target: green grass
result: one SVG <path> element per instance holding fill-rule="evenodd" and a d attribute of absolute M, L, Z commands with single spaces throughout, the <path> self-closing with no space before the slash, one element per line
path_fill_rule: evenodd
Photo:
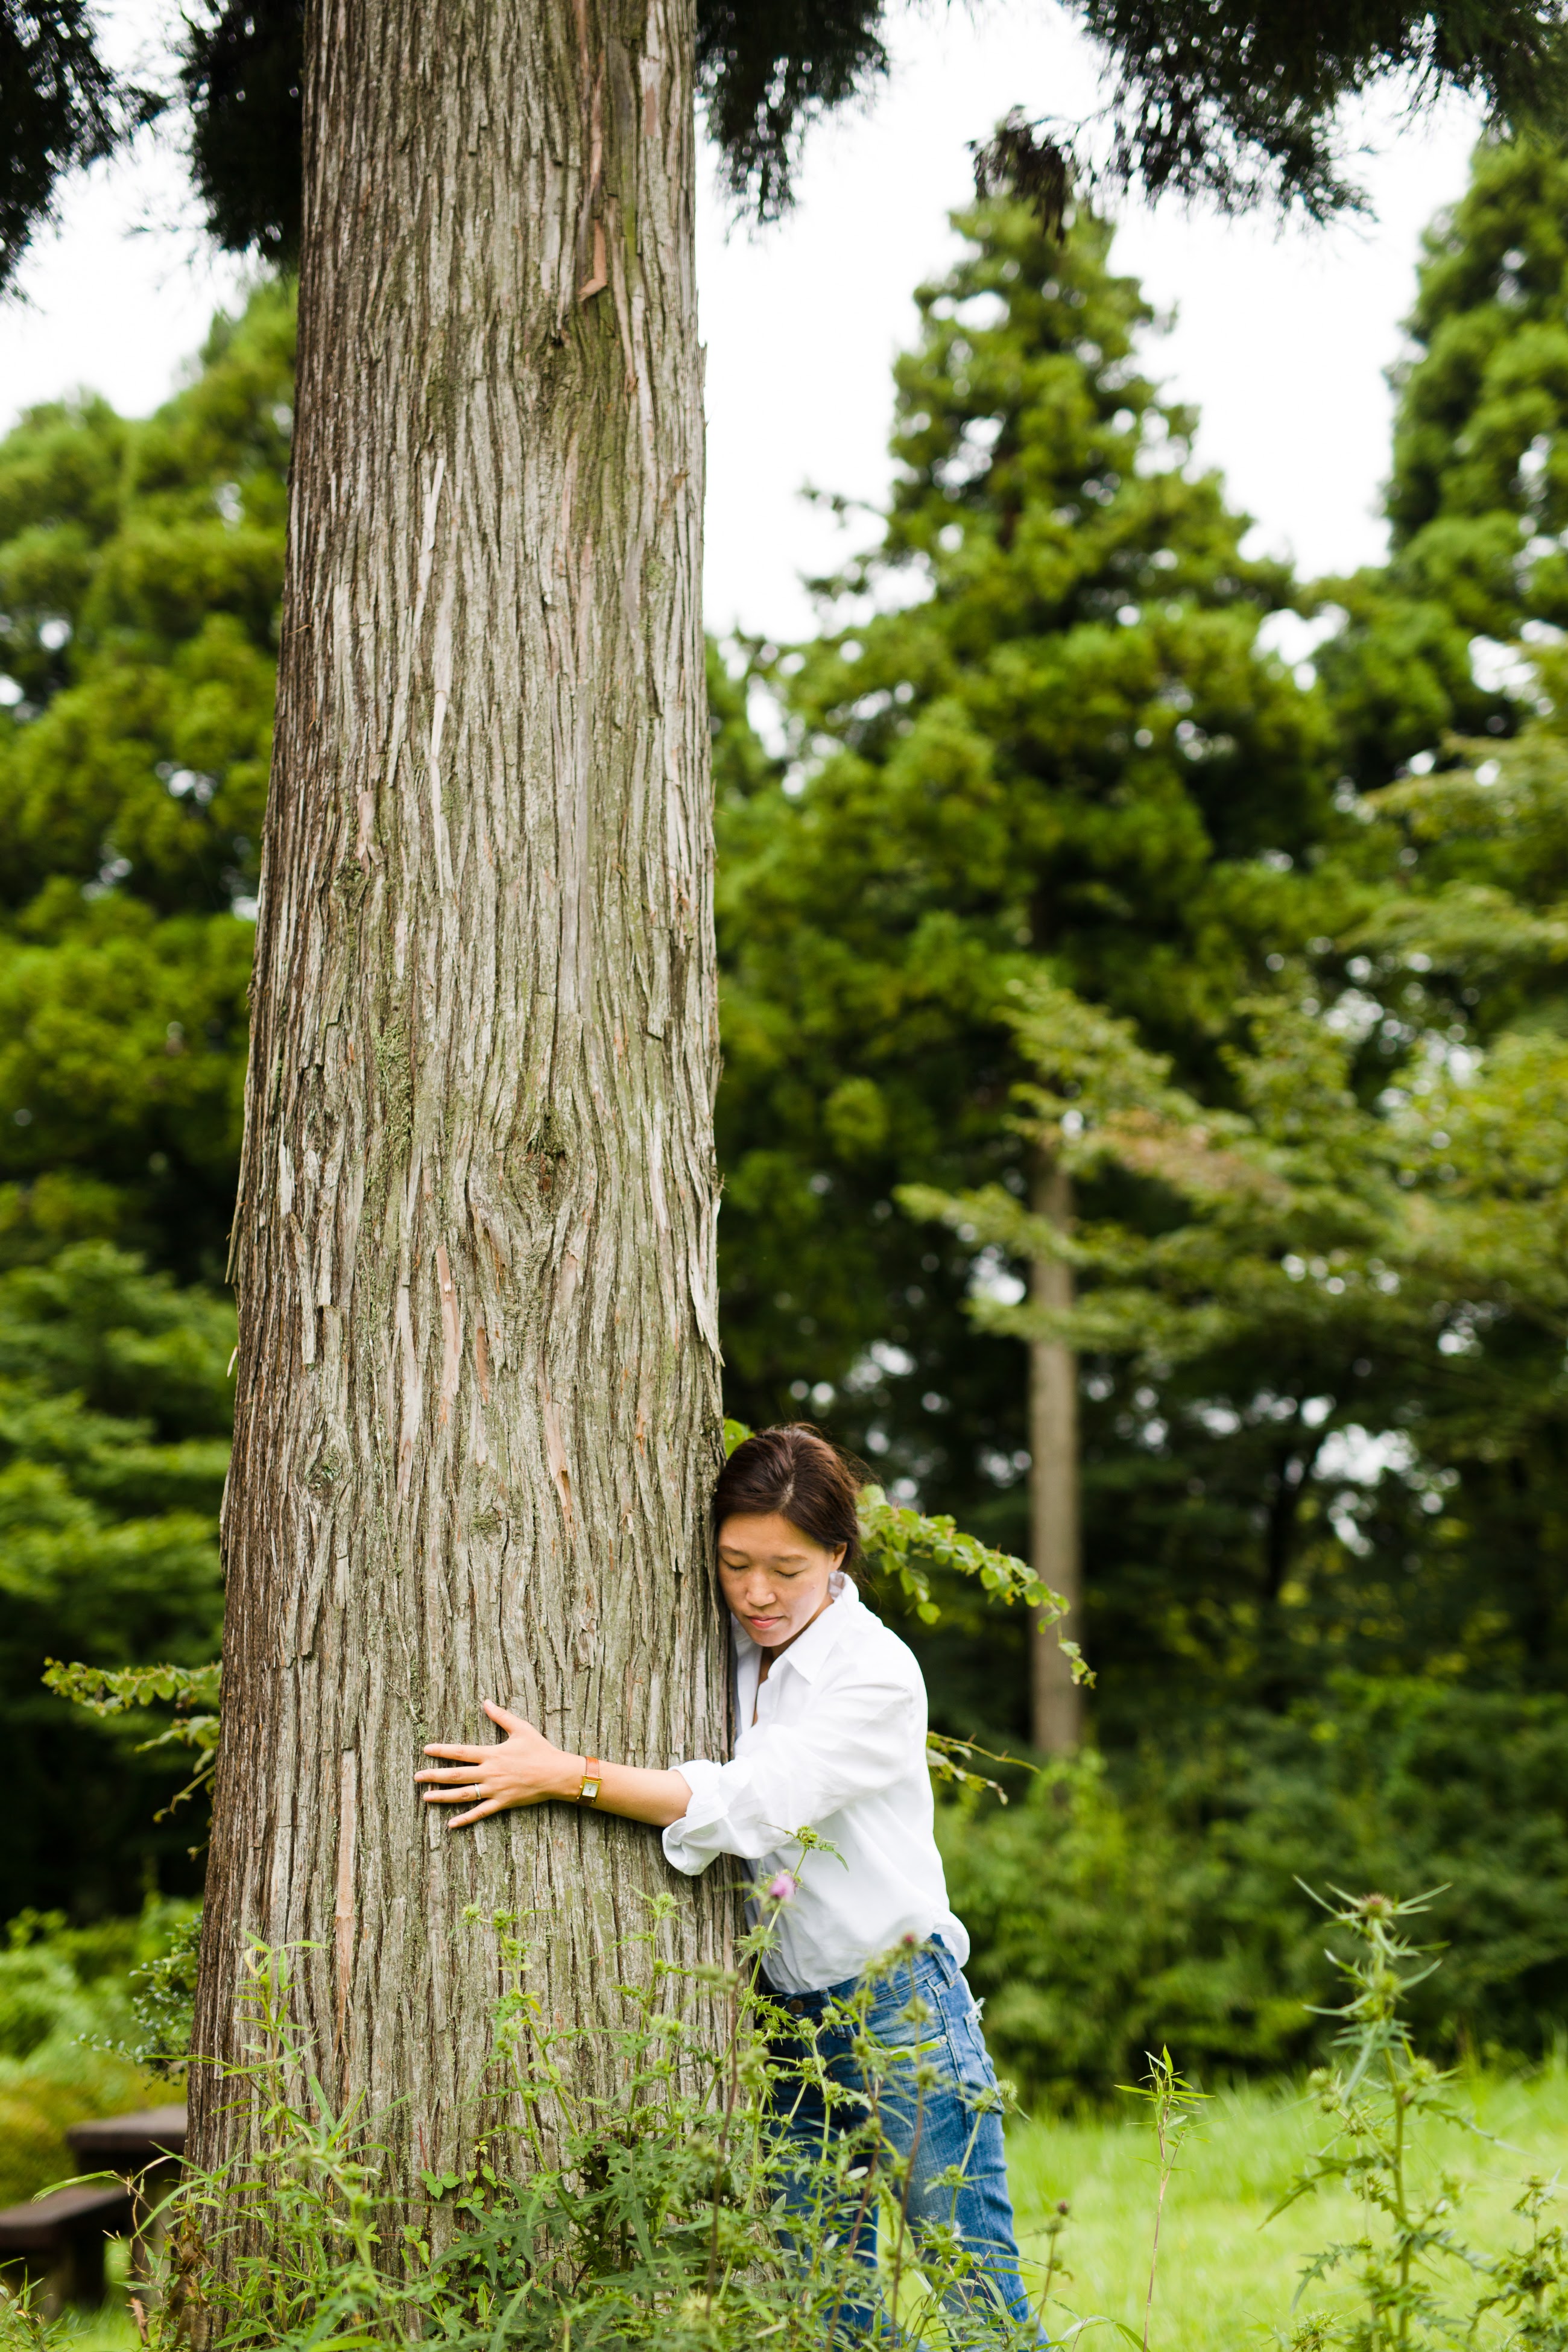
<path fill-rule="evenodd" d="M 1340 2192 L 1307 2199 L 1270 2221 L 1266 2219 L 1327 2128 L 1312 2097 L 1300 2089 L 1247 2088 L 1220 2095 L 1205 2112 L 1167 2193 L 1150 2343 L 1152 2352 L 1223 2352 L 1264 2345 L 1292 2329 L 1291 2304 L 1304 2261 L 1321 2247 L 1362 2234 L 1364 2224 L 1356 2200 Z M 1070 2208 L 1058 2254 L 1071 2274 L 1052 2300 L 1051 2332 L 1058 2333 L 1069 2315 L 1106 2315 L 1142 2332 L 1155 2189 L 1151 2134 L 1129 2098 L 1125 2120 L 1019 2123 L 1009 2135 L 1009 2158 L 1023 2249 L 1035 2282 L 1047 2250 L 1043 2220 L 1058 2199 Z M 1492 2139 L 1480 2139 L 1454 2126 L 1434 2131 L 1422 2154 L 1426 2174 L 1450 2173 L 1462 2188 L 1457 2227 L 1470 2244 L 1490 2252 L 1510 2242 L 1521 2229 L 1508 2210 L 1525 2175 L 1568 2172 L 1568 2065 L 1562 2061 L 1524 2080 L 1468 2074 L 1454 2085 L 1453 2104 Z M 1296 2317 L 1346 2297 L 1331 2284 L 1306 2294 Z M 1120 2340 L 1105 2327 L 1087 2338 L 1110 2352 Z"/>

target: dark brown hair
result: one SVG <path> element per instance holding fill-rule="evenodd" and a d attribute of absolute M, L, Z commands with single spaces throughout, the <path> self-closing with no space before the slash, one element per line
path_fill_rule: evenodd
<path fill-rule="evenodd" d="M 710 1522 L 716 1540 L 725 1520 L 733 1516 L 779 1514 L 817 1545 L 830 1550 L 844 1547 L 843 1570 L 852 1570 L 860 1546 L 857 1503 L 861 1478 L 858 1468 L 808 1423 L 776 1425 L 748 1437 L 732 1452 L 716 1483 L 710 1507 Z"/>

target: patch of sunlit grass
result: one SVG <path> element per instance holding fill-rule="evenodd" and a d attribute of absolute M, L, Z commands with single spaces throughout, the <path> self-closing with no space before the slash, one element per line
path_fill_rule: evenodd
<path fill-rule="evenodd" d="M 1267 2218 L 1327 2128 L 1311 2095 L 1300 2087 L 1257 2087 L 1221 2093 L 1205 2111 L 1166 2197 L 1150 2352 L 1224 2352 L 1259 2346 L 1291 2329 L 1291 2305 L 1303 2263 L 1321 2246 L 1361 2235 L 1364 2221 L 1354 2199 L 1339 2191 L 1304 2200 L 1270 2221 Z M 1009 2136 L 1009 2158 L 1023 2249 L 1037 2291 L 1047 2248 L 1044 2221 L 1058 2199 L 1070 2207 L 1058 2257 L 1070 2274 L 1053 2292 L 1049 2331 L 1058 2336 L 1073 2315 L 1104 2315 L 1142 2333 L 1156 2179 L 1147 2127 L 1128 2101 L 1128 2116 L 1084 2122 L 1037 2121 L 1015 2125 Z M 1520 2233 L 1509 2210 L 1526 2174 L 1568 2172 L 1568 2063 L 1559 2060 L 1523 2079 L 1469 2074 L 1457 2078 L 1452 2102 L 1487 2137 L 1448 2125 L 1433 2131 L 1420 2161 L 1462 2183 L 1459 2230 L 1480 2251 L 1497 2250 Z M 1308 2291 L 1302 2311 L 1345 2299 L 1345 2287 L 1331 2283 Z M 1117 2340 L 1108 2326 L 1089 2335 L 1109 2352 Z"/>

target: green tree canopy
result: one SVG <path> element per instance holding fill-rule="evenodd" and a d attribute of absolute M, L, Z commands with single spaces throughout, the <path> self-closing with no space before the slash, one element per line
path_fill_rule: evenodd
<path fill-rule="evenodd" d="M 1391 560 L 1331 587 L 1348 610 L 1348 625 L 1320 656 L 1344 733 L 1349 769 L 1363 789 L 1384 784 L 1409 760 L 1439 758 L 1447 733 L 1508 733 L 1532 707 L 1529 667 L 1507 656 L 1513 641 L 1549 642 L 1568 620 L 1568 558 L 1561 542 L 1568 517 L 1568 158 L 1552 143 L 1482 142 L 1465 194 L 1428 231 L 1409 329 L 1412 351 L 1394 373 L 1398 397 L 1386 509 L 1391 528 Z"/>
<path fill-rule="evenodd" d="M 1079 130 L 1081 160 L 1114 184 L 1213 194 L 1231 207 L 1278 196 L 1321 217 L 1359 199 L 1345 165 L 1336 116 L 1344 101 L 1396 75 L 1427 100 L 1455 88 L 1480 97 L 1498 121 L 1559 123 L 1568 81 L 1561 15 L 1549 0 L 1492 0 L 1436 12 L 1399 0 L 1335 0 L 1309 17 L 1277 0 L 1079 0 L 1074 14 L 1103 58 L 1110 100 L 1103 122 Z M 83 0 L 4 0 L 0 7 L 0 118 L 6 129 L 7 177 L 0 196 L 0 289 L 9 281 L 37 226 L 54 216 L 63 177 L 107 153 L 178 98 L 186 109 L 187 162 L 210 233 L 225 248 L 292 259 L 300 234 L 304 37 L 302 0 L 206 0 L 183 25 L 177 92 L 142 89 L 108 68 Z M 887 69 L 888 0 L 697 0 L 697 64 L 710 131 L 735 196 L 765 219 L 787 206 L 803 136 L 815 119 L 871 89 Z M 1038 142 L 1021 119 L 995 152 L 1031 163 L 1045 142 L 1051 178 L 1065 160 L 1054 142 Z"/>
<path fill-rule="evenodd" d="M 1249 1007 L 1247 1042 L 1226 1048 L 1236 1086 L 1229 1109 L 1185 1095 L 1132 1031 L 1058 988 L 1020 999 L 1017 1020 L 1038 1080 L 1016 1097 L 1020 1119 L 1088 1178 L 1112 1164 L 1133 1189 L 1067 1244 L 1085 1287 L 1059 1335 L 1122 1360 L 1135 1446 L 1203 1501 L 1173 1550 L 1131 1511 L 1149 1568 L 1134 1644 L 1163 1616 L 1188 1650 L 1194 1680 L 1221 1662 L 1243 1683 L 1249 1652 L 1280 1692 L 1314 1683 L 1334 1664 L 1511 1687 L 1556 1688 L 1568 1658 L 1568 1572 L 1553 1467 L 1562 1449 L 1568 1297 L 1563 1286 L 1568 1013 L 1568 765 L 1564 654 L 1550 610 L 1553 559 L 1541 534 L 1526 545 L 1538 626 L 1515 680 L 1518 736 L 1468 741 L 1451 736 L 1396 782 L 1356 798 L 1317 884 L 1336 931 Z M 1052 1247 L 1021 1202 L 995 1185 L 960 1197 L 905 1196 L 1015 1260 Z M 1249 1450 L 1260 1456 L 1262 1513 L 1214 1546 L 1211 1509 Z M 1515 483 L 1512 457 L 1476 495 L 1479 529 L 1502 517 L 1516 541 L 1527 525 L 1492 501 Z M 978 1300 L 978 1320 L 1020 1336 L 1043 1326 L 1037 1307 Z M 1423 529 L 1456 545 L 1460 525 L 1428 479 Z M 1477 185 L 1517 187 L 1519 160 L 1481 149 Z"/>
<path fill-rule="evenodd" d="M 227 1302 L 143 1273 L 134 1259 L 101 1243 L 76 1243 L 47 1265 L 0 1273 L 0 1750 L 12 1799 L 0 1827 L 0 1870 L 12 1906 L 58 1905 L 79 1912 L 132 1909 L 155 1874 L 167 1893 L 200 1883 L 187 1854 L 202 1830 L 184 1815 L 155 1824 L 153 1813 L 189 1776 L 187 1758 L 135 1752 L 150 1728 L 105 1724 L 61 1704 L 40 1682 L 51 1655 L 113 1666 L 167 1659 L 195 1665 L 215 1654 L 222 1616 L 216 1517 L 228 1457 L 234 1317 Z"/>
<path fill-rule="evenodd" d="M 1361 992 L 1352 986 L 1326 1007 L 1286 988 L 1247 1007 L 1249 1041 L 1230 1053 L 1241 1109 L 1219 1114 L 1171 1084 L 1168 1066 L 1139 1047 L 1130 1029 L 1047 985 L 1019 997 L 1018 1031 L 1039 1077 L 1018 1090 L 1021 1122 L 1084 1178 L 1114 1165 L 1140 1217 L 1085 1217 L 1068 1237 L 1053 1234 L 999 1186 L 955 1198 L 910 1189 L 904 1202 L 1016 1257 L 1067 1253 L 1080 1275 L 1079 1304 L 1050 1319 L 1049 1336 L 1130 1369 L 1133 1451 L 1196 1501 L 1160 1544 L 1147 1496 L 1134 1521 L 1148 1547 L 1136 1610 L 1111 1629 L 1124 1687 L 1144 1665 L 1181 1670 L 1191 1710 L 1202 1691 L 1278 1707 L 1322 1690 L 1335 1671 L 1556 1689 L 1568 1654 L 1567 1583 L 1545 1463 L 1560 1445 L 1568 1299 L 1562 1271 L 1568 1061 L 1561 1034 L 1503 1033 L 1483 1055 L 1425 1026 L 1395 1084 L 1366 1100 Z M 1043 1324 L 1038 1306 L 977 1300 L 977 1322 L 1023 1338 Z M 1104 1577 L 1101 1607 L 1125 1607 L 1129 1592 Z"/>
<path fill-rule="evenodd" d="M 1133 283 L 1108 270 L 1109 230 L 1086 216 L 1059 251 L 1020 207 L 996 207 L 966 217 L 974 249 L 946 281 L 921 290 L 922 346 L 899 364 L 898 482 L 882 546 L 839 587 L 868 597 L 892 579 L 927 592 L 772 664 L 795 733 L 796 764 L 783 774 L 724 757 L 733 722 L 720 705 L 727 1065 L 724 1096 L 729 1345 L 738 1377 L 777 1398 L 811 1361 L 830 1374 L 871 1340 L 909 1336 L 875 1275 L 877 1202 L 899 1170 L 973 1150 L 1017 1161 L 1017 1141 L 1001 1125 L 1009 1034 L 997 1013 L 1008 978 L 1043 955 L 1078 990 L 1140 1018 L 1151 1039 L 1211 1068 L 1237 996 L 1270 949 L 1316 920 L 1297 868 L 1330 827 L 1333 749 L 1321 704 L 1258 640 L 1259 621 L 1294 595 L 1285 572 L 1241 553 L 1248 523 L 1188 461 L 1193 414 L 1164 403 L 1133 362 L 1133 336 L 1151 318 Z M 766 1296 L 808 1232 L 846 1262 L 831 1286 L 833 1327 L 805 1333 Z"/>
<path fill-rule="evenodd" d="M 13 1258 L 89 1232 L 120 1236 L 187 1276 L 220 1274 L 235 1183 L 259 835 L 268 759 L 291 396 L 293 313 L 287 289 L 265 287 L 237 320 L 218 320 L 192 383 L 146 423 L 126 424 L 99 400 L 36 409 L 0 445 L 0 666 L 9 706 L 0 709 L 0 1235 Z"/>

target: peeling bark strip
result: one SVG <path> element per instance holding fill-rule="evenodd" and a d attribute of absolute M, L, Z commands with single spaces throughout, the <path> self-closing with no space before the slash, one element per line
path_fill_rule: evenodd
<path fill-rule="evenodd" d="M 479 2123 L 496 1959 L 464 1906 L 533 1915 L 548 2010 L 586 2021 L 613 2000 L 608 1950 L 669 1877 L 647 1831 L 551 1807 L 454 1835 L 417 1804 L 411 1777 L 427 1737 L 489 1738 L 479 1700 L 507 1704 L 571 1747 L 661 1765 L 724 1738 L 722 1637 L 700 1535 L 705 1491 L 720 1459 L 711 1103 L 716 1067 L 710 800 L 699 601 L 702 457 L 692 258 L 691 0 L 321 0 L 310 28 L 300 370 L 277 749 L 266 847 L 246 1142 L 233 1253 L 241 1328 L 236 1449 L 226 1503 L 224 1741 L 211 1858 L 197 2048 L 235 2058 L 237 1959 L 247 1934 L 298 1947 L 302 2007 L 322 2074 L 383 2120 L 398 2167 L 460 2165 Z M 689 1961 L 722 1954 L 727 1898 L 682 1885 L 672 1950 Z M 198 2159 L 226 2154 L 225 2095 L 194 2070 Z"/>
<path fill-rule="evenodd" d="M 354 1945 L 354 1900 L 357 1806 L 357 1756 L 353 1749 L 344 1751 L 341 1759 L 339 1819 L 334 1915 L 334 1942 L 336 1967 L 335 2052 L 341 2067 L 343 2063 L 347 2041 Z"/>

